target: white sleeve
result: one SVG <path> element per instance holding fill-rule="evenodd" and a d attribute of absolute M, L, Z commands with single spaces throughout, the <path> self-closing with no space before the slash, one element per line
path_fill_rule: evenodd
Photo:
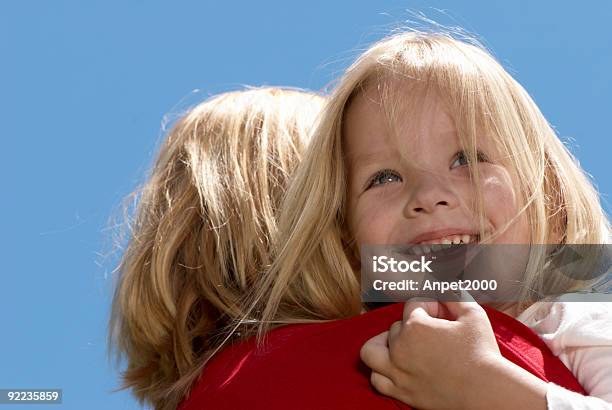
<path fill-rule="evenodd" d="M 548 410 L 612 409 L 612 302 L 573 302 L 559 301 L 549 305 L 543 318 L 534 324 L 534 329 L 574 375 L 586 392 L 588 396 L 577 394 L 551 383 L 547 391 Z"/>
<path fill-rule="evenodd" d="M 568 390 L 553 383 L 549 383 L 546 396 L 548 410 L 612 410 L 612 404 L 606 401 L 596 397 L 585 396 Z"/>

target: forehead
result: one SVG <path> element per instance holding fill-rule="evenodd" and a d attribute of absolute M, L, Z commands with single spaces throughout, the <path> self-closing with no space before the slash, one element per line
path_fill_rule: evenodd
<path fill-rule="evenodd" d="M 494 135 L 489 125 L 476 115 L 473 119 L 466 116 L 463 108 L 452 99 L 446 91 L 426 82 L 402 79 L 384 79 L 371 83 L 357 89 L 347 105 L 343 116 L 342 141 L 344 154 L 350 162 L 356 158 L 375 152 L 389 151 L 388 156 L 409 157 L 421 149 L 433 150 L 453 149 L 458 146 L 468 149 L 473 146 L 486 151 L 490 158 L 503 156 L 499 141 Z"/>
<path fill-rule="evenodd" d="M 344 147 L 347 154 L 354 151 L 373 150 L 401 142 L 402 145 L 418 143 L 423 137 L 429 140 L 441 137 L 457 137 L 457 131 L 453 119 L 446 108 L 444 103 L 435 92 L 417 89 L 401 84 L 383 84 L 365 86 L 352 97 L 344 114 L 342 134 Z"/>

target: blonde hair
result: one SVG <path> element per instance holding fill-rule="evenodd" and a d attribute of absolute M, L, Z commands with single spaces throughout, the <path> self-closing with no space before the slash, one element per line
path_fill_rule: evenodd
<path fill-rule="evenodd" d="M 499 149 L 506 154 L 508 165 L 517 172 L 523 204 L 520 213 L 526 212 L 531 232 L 531 243 L 595 244 L 608 242 L 609 222 L 601 207 L 598 194 L 576 160 L 564 146 L 529 95 L 483 47 L 456 39 L 445 33 L 404 32 L 386 38 L 370 47 L 347 70 L 334 91 L 287 195 L 279 220 L 278 253 L 271 268 L 252 296 L 252 309 L 261 310 L 258 332 L 260 338 L 275 324 L 314 320 L 336 319 L 361 313 L 360 286 L 352 253 L 353 241 L 346 227 L 345 212 L 347 179 L 342 134 L 343 118 L 352 99 L 370 85 L 383 86 L 383 93 L 397 98 L 387 105 L 393 117 L 393 102 L 417 104 L 414 97 L 431 90 L 443 99 L 455 123 L 461 143 L 467 148 L 471 164 L 476 157 L 476 139 L 483 127 Z M 548 277 L 538 274 L 545 261 L 532 253 L 524 281 L 524 293 L 519 297 L 523 306 L 546 291 L 561 292 L 579 285 L 577 281 L 560 274 Z M 395 80 L 411 86 L 415 94 L 397 86 Z M 470 167 L 474 183 L 478 180 L 477 167 Z M 482 198 L 477 209 L 482 222 Z M 486 233 L 481 223 L 481 238 Z"/>
<path fill-rule="evenodd" d="M 117 269 L 119 274 L 113 301 L 109 332 L 109 346 L 115 346 L 117 359 L 127 358 L 127 368 L 123 373 L 123 388 L 130 388 L 141 403 L 149 402 L 157 409 L 174 409 L 185 395 L 207 361 L 227 335 L 226 329 L 235 319 L 244 316 L 242 300 L 263 270 L 270 264 L 271 240 L 278 233 L 276 215 L 291 174 L 299 161 L 309 133 L 324 102 L 321 96 L 302 91 L 274 88 L 260 88 L 222 94 L 200 104 L 184 115 L 167 135 L 146 183 L 129 197 L 137 200 L 135 216 L 129 223 L 130 240 Z"/>

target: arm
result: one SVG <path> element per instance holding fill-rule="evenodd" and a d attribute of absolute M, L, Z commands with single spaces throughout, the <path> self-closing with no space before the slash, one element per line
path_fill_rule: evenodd
<path fill-rule="evenodd" d="M 474 381 L 474 391 L 469 395 L 466 408 L 473 409 L 511 409 L 534 410 L 547 410 L 547 404 L 546 396 L 548 384 L 519 366 L 501 357 L 500 360 L 492 360 L 488 366 L 483 367 L 483 371 L 473 375 Z"/>
<path fill-rule="evenodd" d="M 547 394 L 548 407 L 552 410 L 565 409 L 595 409 L 612 408 L 612 303 L 598 301 L 599 295 L 580 295 L 580 301 L 572 300 L 569 294 L 554 302 L 543 304 L 530 315 L 523 316 L 523 321 L 542 337 L 551 350 L 567 367 L 572 372 L 588 394 L 588 397 L 576 394 L 549 382 Z"/>

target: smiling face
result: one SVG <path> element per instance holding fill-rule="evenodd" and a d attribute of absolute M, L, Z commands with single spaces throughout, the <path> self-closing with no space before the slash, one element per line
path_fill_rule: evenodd
<path fill-rule="evenodd" d="M 358 245 L 391 245 L 422 244 L 425 249 L 428 245 L 478 241 L 480 225 L 477 209 L 477 190 L 472 182 L 466 153 L 462 150 L 456 128 L 440 99 L 429 93 L 417 111 L 395 107 L 395 120 L 389 120 L 388 111 L 382 103 L 381 94 L 375 87 L 368 87 L 354 98 L 344 115 L 343 140 L 348 172 L 347 212 L 348 229 Z M 484 138 L 477 142 L 479 183 L 483 203 L 484 229 L 487 235 L 495 233 L 494 244 L 530 243 L 527 219 L 524 213 L 516 219 L 519 209 L 519 202 L 516 179 L 502 163 L 493 145 Z"/>

